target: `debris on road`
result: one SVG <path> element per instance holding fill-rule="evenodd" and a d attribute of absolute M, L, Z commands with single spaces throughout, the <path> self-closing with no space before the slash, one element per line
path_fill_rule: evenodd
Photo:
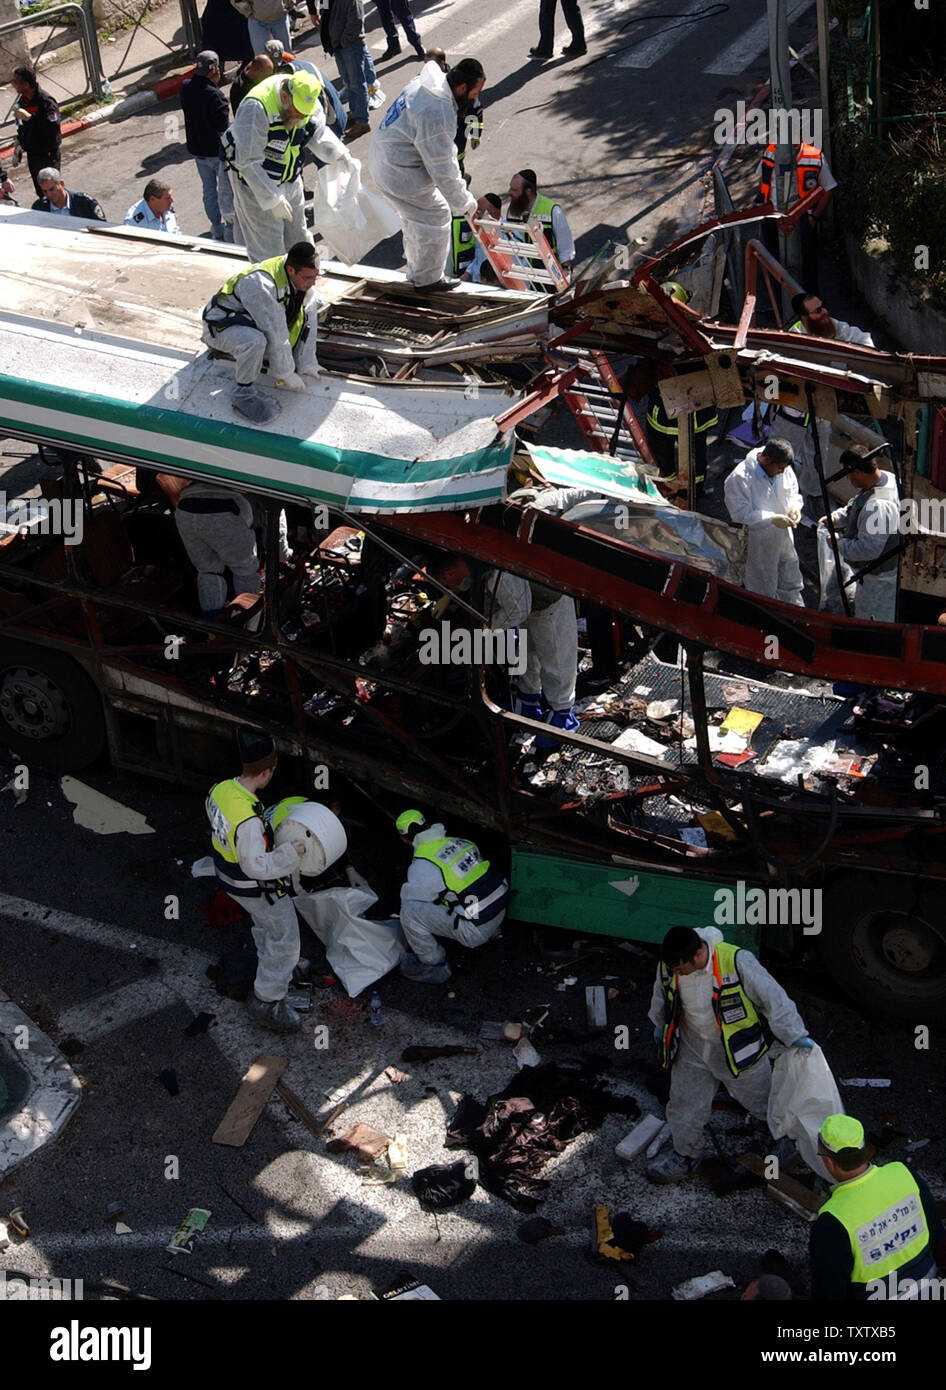
<path fill-rule="evenodd" d="M 385 1076 L 395 1085 L 400 1084 L 408 1078 L 408 1074 L 399 1070 L 396 1066 L 390 1065 L 385 1068 Z"/>
<path fill-rule="evenodd" d="M 188 1038 L 192 1038 L 206 1032 L 216 1019 L 216 1015 L 204 1011 L 200 1012 L 184 1030 L 184 1036 Z"/>
<path fill-rule="evenodd" d="M 723 1289 L 735 1287 L 733 1279 L 717 1270 L 704 1275 L 692 1278 L 674 1287 L 672 1291 L 672 1299 L 679 1301 L 694 1301 Z"/>
<path fill-rule="evenodd" d="M 179 1094 L 180 1090 L 179 1080 L 175 1070 L 168 1068 L 158 1073 L 156 1077 L 162 1084 L 171 1096 L 175 1096 Z"/>
<path fill-rule="evenodd" d="M 119 1202 L 111 1202 L 106 1208 L 105 1217 L 105 1221 L 110 1224 L 124 1216 L 124 1211 L 123 1204 Z"/>
<path fill-rule="evenodd" d="M 603 1205 L 595 1206 L 594 1215 L 593 1252 L 597 1257 L 617 1261 L 633 1260 L 635 1255 L 618 1245 L 611 1225 L 609 1209 Z"/>
<path fill-rule="evenodd" d="M 449 1164 L 436 1164 L 417 1171 L 411 1176 L 411 1186 L 422 1208 L 428 1211 L 438 1211 L 448 1209 L 468 1199 L 475 1190 L 479 1173 L 479 1166 L 475 1156 Z"/>
<path fill-rule="evenodd" d="M 321 1138 L 328 1126 L 344 1107 L 344 1105 L 337 1105 L 324 1120 L 319 1121 L 306 1106 L 299 1096 L 289 1086 L 281 1077 L 276 1084 L 276 1091 L 286 1104 L 292 1114 L 306 1126 L 315 1138 Z"/>
<path fill-rule="evenodd" d="M 766 1194 L 809 1223 L 814 1220 L 826 1199 L 817 1195 L 810 1189 L 794 1178 L 784 1173 L 775 1179 L 766 1179 L 765 1166 L 765 1162 L 759 1154 L 747 1153 L 739 1157 L 739 1163 L 758 1177 L 766 1180 Z"/>
<path fill-rule="evenodd" d="M 854 1088 L 882 1088 L 889 1087 L 891 1083 L 890 1079 L 880 1078 L 840 1078 L 840 1085 L 847 1086 Z"/>
<path fill-rule="evenodd" d="M 156 833 L 142 814 L 109 797 L 71 776 L 64 776 L 60 782 L 60 787 L 65 798 L 74 804 L 73 819 L 75 824 L 101 835 L 124 833 L 139 835 Z"/>
<path fill-rule="evenodd" d="M 541 1060 L 540 1055 L 526 1037 L 521 1037 L 513 1049 L 519 1068 L 540 1066 Z"/>
<path fill-rule="evenodd" d="M 212 1138 L 213 1143 L 236 1147 L 243 1146 L 287 1066 L 287 1059 L 267 1054 L 260 1054 L 253 1062 L 243 1078 L 239 1089 Z"/>
<path fill-rule="evenodd" d="M 396 1286 L 389 1291 L 380 1295 L 373 1296 L 380 1301 L 440 1301 L 439 1296 L 426 1284 L 412 1281 L 405 1284 Z"/>
<path fill-rule="evenodd" d="M 115 1234 L 120 1235 L 131 1234 L 133 1229 L 123 1222 L 117 1221 L 115 1227 Z"/>
<path fill-rule="evenodd" d="M 607 1028 L 607 1000 L 604 986 L 586 986 L 585 994 L 587 1027 L 589 1032 L 601 1032 Z"/>
<path fill-rule="evenodd" d="M 565 1227 L 556 1224 L 543 1217 L 533 1217 L 520 1225 L 517 1229 L 518 1238 L 527 1244 L 534 1246 L 546 1239 L 566 1233 Z"/>
<path fill-rule="evenodd" d="M 391 1137 L 363 1123 L 357 1123 L 349 1128 L 344 1134 L 329 1141 L 327 1145 L 327 1152 L 336 1153 L 350 1151 L 355 1152 L 362 1162 L 373 1163 L 385 1153 L 392 1141 Z"/>
<path fill-rule="evenodd" d="M 205 1228 L 211 1216 L 211 1210 L 192 1207 L 181 1222 L 171 1240 L 165 1248 L 169 1252 L 176 1254 L 183 1253 L 192 1254 L 198 1236 Z"/>
<path fill-rule="evenodd" d="M 648 1114 L 643 1117 L 633 1130 L 628 1133 L 615 1148 L 616 1155 L 625 1162 L 629 1162 L 644 1150 L 664 1128 L 665 1122 L 658 1115 Z"/>
<path fill-rule="evenodd" d="M 14 794 L 14 804 L 18 806 L 23 804 L 27 801 L 28 795 L 28 790 L 24 787 L 17 786 L 18 777 L 15 774 L 0 790 L 1 791 L 11 790 Z"/>
<path fill-rule="evenodd" d="M 905 1147 L 907 1152 L 915 1152 L 925 1147 L 931 1142 L 930 1138 L 923 1138 L 908 1142 Z"/>

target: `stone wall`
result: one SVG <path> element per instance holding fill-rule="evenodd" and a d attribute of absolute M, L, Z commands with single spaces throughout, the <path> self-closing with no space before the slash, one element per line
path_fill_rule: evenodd
<path fill-rule="evenodd" d="M 884 257 L 871 255 L 864 251 L 851 236 L 845 238 L 852 278 L 860 295 L 886 327 L 901 349 L 919 354 L 946 355 L 946 315 L 921 300 L 893 271 L 890 263 Z"/>

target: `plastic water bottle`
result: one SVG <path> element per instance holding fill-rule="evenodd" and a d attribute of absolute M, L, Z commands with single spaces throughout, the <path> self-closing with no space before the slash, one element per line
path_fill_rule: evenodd
<path fill-rule="evenodd" d="M 372 992 L 370 999 L 370 1020 L 373 1027 L 380 1028 L 383 1022 L 382 1013 L 382 1003 L 378 992 L 375 988 Z"/>

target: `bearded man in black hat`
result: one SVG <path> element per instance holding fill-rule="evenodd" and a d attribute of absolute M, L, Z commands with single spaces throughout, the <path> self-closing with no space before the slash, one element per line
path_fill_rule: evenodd
<path fill-rule="evenodd" d="M 290 876 L 305 854 L 305 843 L 293 841 L 274 849 L 270 832 L 263 818 L 263 804 L 259 796 L 272 780 L 277 760 L 274 743 L 268 735 L 244 727 L 237 732 L 242 768 L 240 775 L 212 786 L 205 805 L 211 826 L 213 857 L 217 879 L 228 894 L 251 914 L 252 932 L 258 955 L 258 968 L 248 1012 L 264 1026 L 283 1033 L 297 1033 L 302 1025 L 299 1014 L 285 999 L 300 955 L 299 923 L 290 890 Z"/>

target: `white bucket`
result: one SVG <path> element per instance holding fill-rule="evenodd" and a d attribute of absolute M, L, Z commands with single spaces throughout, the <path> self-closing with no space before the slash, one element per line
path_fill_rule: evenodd
<path fill-rule="evenodd" d="M 305 802 L 293 808 L 276 830 L 275 841 L 277 846 L 294 841 L 303 841 L 306 845 L 306 854 L 299 864 L 300 872 L 306 875 L 319 875 L 343 856 L 347 848 L 347 837 L 345 829 L 338 817 L 327 807 L 319 803 Z"/>

